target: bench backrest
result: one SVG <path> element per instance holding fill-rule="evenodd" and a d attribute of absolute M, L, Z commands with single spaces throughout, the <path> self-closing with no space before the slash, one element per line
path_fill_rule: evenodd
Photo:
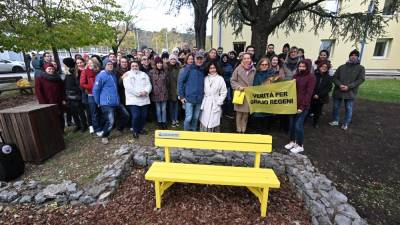
<path fill-rule="evenodd" d="M 184 131 L 162 130 L 155 130 L 155 146 L 161 147 L 165 147 L 165 158 L 166 162 L 170 162 L 170 148 L 184 148 L 210 150 L 228 150 L 232 151 L 255 152 L 255 167 L 259 168 L 260 165 L 261 153 L 272 152 L 272 136 L 268 135 L 252 134 L 217 133 Z"/>
<path fill-rule="evenodd" d="M 22 76 L 18 76 L 16 77 L 0 77 L 0 83 L 16 83 L 18 80 L 22 79 Z"/>

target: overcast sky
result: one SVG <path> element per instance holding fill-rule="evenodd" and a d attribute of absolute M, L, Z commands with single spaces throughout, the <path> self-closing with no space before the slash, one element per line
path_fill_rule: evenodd
<path fill-rule="evenodd" d="M 182 9 L 176 17 L 172 14 L 171 15 L 167 14 L 170 4 L 164 4 L 169 2 L 169 0 L 136 0 L 137 7 L 143 10 L 139 11 L 137 22 L 137 26 L 142 29 L 150 31 L 158 31 L 163 28 L 167 27 L 169 31 L 174 28 L 181 32 L 185 32 L 188 27 L 193 27 L 194 17 L 193 10 L 188 8 Z M 129 8 L 126 4 L 127 1 L 121 0 L 117 1 L 125 8 Z M 210 20 L 207 27 L 207 33 L 211 35 L 211 25 Z"/>

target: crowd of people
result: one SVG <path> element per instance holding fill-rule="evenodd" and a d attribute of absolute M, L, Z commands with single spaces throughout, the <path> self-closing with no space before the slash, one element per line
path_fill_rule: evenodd
<path fill-rule="evenodd" d="M 317 59 L 313 61 L 307 58 L 303 49 L 285 44 L 278 55 L 273 44 L 268 44 L 266 53 L 260 59 L 256 59 L 254 46 L 247 46 L 245 51 L 238 54 L 234 50 L 224 54 L 223 48 L 212 48 L 207 52 L 185 44 L 180 48 L 175 48 L 170 54 L 165 50 L 160 54 L 156 54 L 150 47 L 139 51 L 134 49 L 128 54 L 124 52 L 112 53 L 103 58 L 97 55 L 77 55 L 73 58 L 63 58 L 64 70 L 59 69 L 49 53 L 45 52 L 41 58 L 37 58 L 32 61 L 35 71 L 35 93 L 40 104 L 57 104 L 61 128 L 74 124 L 73 132 L 89 132 L 101 137 L 102 143 L 107 144 L 109 135 L 113 129 L 121 132 L 125 129 L 130 129 L 134 139 L 146 134 L 146 121 L 156 120 L 160 129 L 181 127 L 180 114 L 184 114 L 183 129 L 187 131 L 220 132 L 221 116 L 236 120 L 236 133 L 246 133 L 249 116 L 253 117 L 262 124 L 272 118 L 278 118 L 282 127 L 289 133 L 290 144 L 283 146 L 295 154 L 304 151 L 304 125 L 306 118 L 311 117 L 313 126 L 317 129 L 323 106 L 329 102 L 331 89 L 333 102 L 331 126 L 339 126 L 339 111 L 342 100 L 345 105 L 345 118 L 340 128 L 347 130 L 351 121 L 353 103 L 358 88 L 365 78 L 365 71 L 359 60 L 359 51 L 352 50 L 347 61 L 333 72 L 328 50 L 321 50 Z M 256 113 L 249 115 L 249 105 L 245 99 L 242 104 L 232 104 L 234 91 L 242 91 L 247 87 L 261 85 L 292 79 L 296 80 L 297 100 L 297 115 L 272 115 L 264 113 Z"/>

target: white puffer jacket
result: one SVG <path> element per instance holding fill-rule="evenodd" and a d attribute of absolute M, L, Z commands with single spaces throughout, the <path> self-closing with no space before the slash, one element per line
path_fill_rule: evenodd
<path fill-rule="evenodd" d="M 149 95 L 152 89 L 151 83 L 149 77 L 146 73 L 137 70 L 135 71 L 129 70 L 123 77 L 123 83 L 125 90 L 126 101 L 126 105 L 134 105 L 141 106 L 150 104 L 150 100 Z M 144 91 L 148 94 L 145 96 L 140 96 L 139 93 Z"/>

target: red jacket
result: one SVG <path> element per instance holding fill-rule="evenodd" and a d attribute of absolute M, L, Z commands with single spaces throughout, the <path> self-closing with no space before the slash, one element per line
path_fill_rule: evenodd
<path fill-rule="evenodd" d="M 81 88 L 85 89 L 86 93 L 90 94 L 91 95 L 94 93 L 92 92 L 96 77 L 96 75 L 95 73 L 92 69 L 88 68 L 87 68 L 81 72 L 80 80 L 80 84 Z"/>
<path fill-rule="evenodd" d="M 315 76 L 310 72 L 311 66 L 311 61 L 309 60 L 302 60 L 299 64 L 304 62 L 307 66 L 307 71 L 305 71 L 301 73 L 297 72 L 292 78 L 296 80 L 297 98 L 297 107 L 303 111 L 309 108 L 315 86 L 316 80 Z"/>
<path fill-rule="evenodd" d="M 35 78 L 35 94 L 39 102 L 39 104 L 57 104 L 59 107 L 60 112 L 62 112 L 63 108 L 63 101 L 65 98 L 65 90 L 63 81 L 61 79 L 57 80 L 49 80 L 42 76 L 38 76 L 40 77 Z"/>

